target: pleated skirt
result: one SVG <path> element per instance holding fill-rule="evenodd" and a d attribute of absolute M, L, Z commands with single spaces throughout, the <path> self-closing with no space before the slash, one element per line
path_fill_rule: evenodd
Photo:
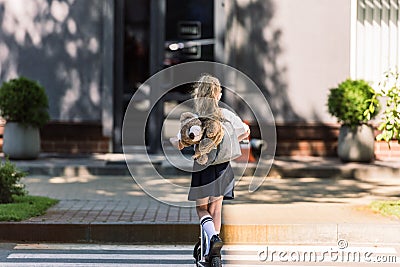
<path fill-rule="evenodd" d="M 200 171 L 196 171 L 192 172 L 191 186 L 189 192 L 188 196 L 188 200 L 193 201 L 203 198 L 212 196 L 215 197 L 224 196 L 224 199 L 234 199 L 234 174 L 231 166 L 229 162 L 219 164 L 215 165 L 210 165 Z M 198 170 L 200 166 L 195 161 L 193 169 Z"/>

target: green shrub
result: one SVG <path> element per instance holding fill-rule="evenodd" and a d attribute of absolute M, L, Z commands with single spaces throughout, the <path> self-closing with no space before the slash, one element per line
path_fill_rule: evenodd
<path fill-rule="evenodd" d="M 21 171 L 19 171 L 8 159 L 4 162 L 0 162 L 0 204 L 9 203 L 13 202 L 13 195 L 22 196 L 26 194 L 26 192 L 23 185 L 19 183 L 21 178 L 27 174 Z"/>
<path fill-rule="evenodd" d="M 339 84 L 337 88 L 330 89 L 330 91 L 327 104 L 329 113 L 337 118 L 340 123 L 353 127 L 367 122 L 378 114 L 378 103 L 374 89 L 364 80 L 355 80 L 347 79 L 347 80 Z M 369 109 L 371 111 L 367 114 L 365 111 Z"/>
<path fill-rule="evenodd" d="M 6 121 L 17 122 L 27 125 L 41 127 L 48 122 L 49 118 L 48 109 L 48 99 L 43 87 L 36 82 L 23 77 L 22 77 L 8 81 L 2 84 L 0 88 L 0 114 Z"/>
<path fill-rule="evenodd" d="M 379 84 L 380 90 L 381 91 L 377 93 L 377 97 L 382 97 L 385 101 L 385 106 L 384 111 L 381 118 L 381 122 L 377 129 L 383 131 L 377 136 L 377 140 L 384 140 L 389 143 L 393 139 L 397 139 L 400 144 L 400 73 L 396 70 L 391 70 L 385 73 L 385 77 Z"/>

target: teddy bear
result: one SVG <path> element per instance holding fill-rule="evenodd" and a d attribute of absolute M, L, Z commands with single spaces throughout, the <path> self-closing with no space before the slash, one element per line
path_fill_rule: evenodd
<path fill-rule="evenodd" d="M 208 162 L 208 154 L 211 150 L 216 149 L 218 145 L 223 139 L 224 133 L 221 122 L 217 120 L 210 118 L 199 118 L 196 114 L 189 112 L 184 112 L 180 117 L 181 128 L 179 134 L 180 135 L 179 142 L 181 147 L 185 147 L 195 145 L 195 152 L 192 158 L 195 159 L 198 164 L 203 165 Z"/>

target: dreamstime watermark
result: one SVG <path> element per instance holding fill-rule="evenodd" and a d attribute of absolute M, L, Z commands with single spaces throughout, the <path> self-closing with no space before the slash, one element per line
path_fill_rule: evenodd
<path fill-rule="evenodd" d="M 342 239 L 337 242 L 337 247 L 305 247 L 301 250 L 300 247 L 267 247 L 257 252 L 258 260 L 261 262 L 272 262 L 313 263 L 331 262 L 338 263 L 395 263 L 400 262 L 396 255 L 383 255 L 382 251 L 362 247 L 356 248 L 349 248 L 347 240 Z"/>
<path fill-rule="evenodd" d="M 168 178 L 152 160 L 152 154 L 142 158 L 143 166 L 147 166 L 146 172 L 137 167 L 137 162 L 128 160 L 134 156 L 131 149 L 132 135 L 140 133 L 141 138 L 139 146 L 146 147 L 145 138 L 148 134 L 146 124 L 156 123 L 150 119 L 150 113 L 160 109 L 159 103 L 168 92 L 183 85 L 195 84 L 203 73 L 211 74 L 219 79 L 221 85 L 229 95 L 241 103 L 250 112 L 254 122 L 258 125 L 260 137 L 264 143 L 249 184 L 248 192 L 252 193 L 260 187 L 267 175 L 272 165 L 275 154 L 276 144 L 276 137 L 275 120 L 265 95 L 248 76 L 234 68 L 227 65 L 213 62 L 200 61 L 179 64 L 162 70 L 151 77 L 140 86 L 131 99 L 126 110 L 122 130 L 122 146 L 129 171 L 137 184 L 150 196 L 157 200 L 170 205 L 182 207 L 189 207 L 196 204 L 187 200 L 187 194 L 190 188 L 189 184 L 178 183 Z M 190 174 L 193 166 L 193 159 L 177 150 L 172 150 L 168 140 L 170 136 L 165 136 L 165 132 L 170 131 L 170 126 L 165 123 L 170 118 L 176 122 L 183 111 L 191 111 L 192 105 L 190 100 L 178 104 L 170 110 L 165 111 L 163 121 L 161 138 L 162 152 L 168 162 L 174 167 Z M 238 110 L 221 101 L 222 106 L 237 112 L 241 115 Z M 236 182 L 241 179 L 241 175 L 235 175 Z M 138 114 L 147 119 L 138 120 Z"/>

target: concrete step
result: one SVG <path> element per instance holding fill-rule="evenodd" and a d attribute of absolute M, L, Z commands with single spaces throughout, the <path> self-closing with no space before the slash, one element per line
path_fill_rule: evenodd
<path fill-rule="evenodd" d="M 267 174 L 272 177 L 289 178 L 315 177 L 322 178 L 346 178 L 363 180 L 372 182 L 378 180 L 384 179 L 390 183 L 400 184 L 400 161 L 377 161 L 370 163 L 344 163 L 335 158 L 305 157 L 276 157 L 273 161 L 271 167 L 271 161 L 259 161 L 255 163 L 248 163 L 232 162 L 232 166 L 236 174 L 243 174 L 249 176 L 253 175 L 257 168 L 262 169 L 261 173 Z M 163 155 L 157 155 L 149 156 L 145 154 L 138 154 L 127 156 L 120 154 L 109 154 L 90 156 L 70 156 L 48 155 L 44 154 L 39 159 L 31 161 L 13 161 L 18 167 L 32 175 L 66 176 L 87 175 L 130 175 L 126 161 L 133 168 L 155 168 L 160 174 L 171 175 L 182 175 L 187 173 L 177 168 L 167 161 Z"/>

